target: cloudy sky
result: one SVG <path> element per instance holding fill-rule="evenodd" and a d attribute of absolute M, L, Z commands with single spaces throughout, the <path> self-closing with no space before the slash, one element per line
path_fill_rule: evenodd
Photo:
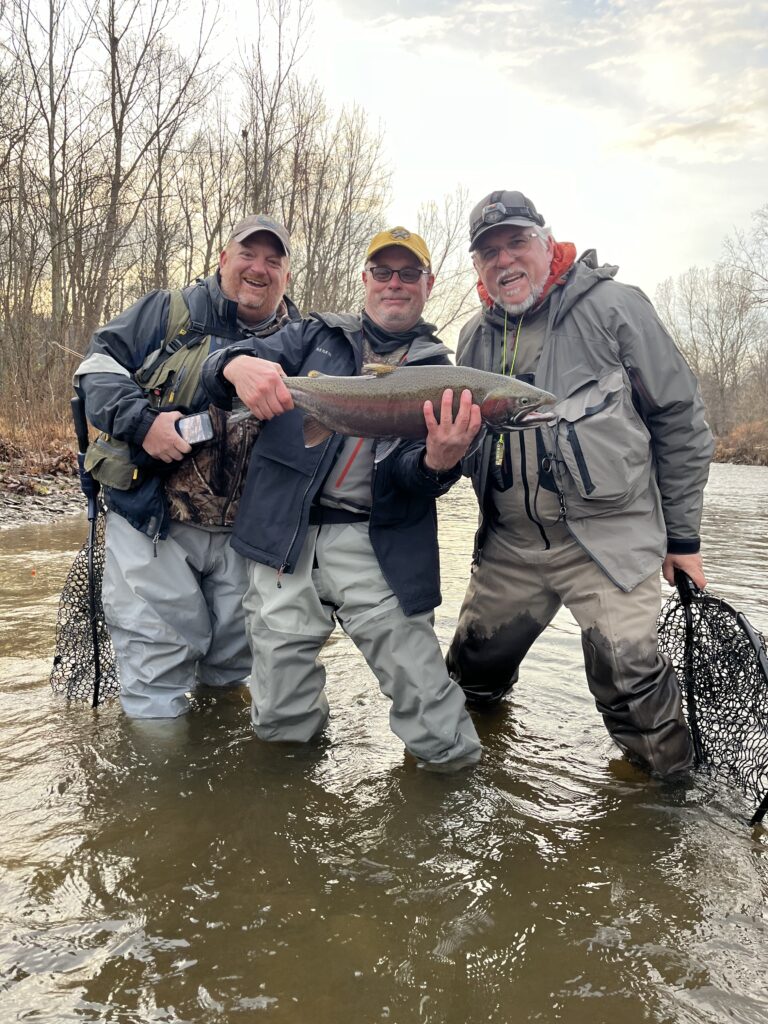
<path fill-rule="evenodd" d="M 556 237 L 573 241 L 579 250 L 595 246 L 601 260 L 620 264 L 620 279 L 640 285 L 651 294 L 663 278 L 717 259 L 724 237 L 735 228 L 747 229 L 752 212 L 768 202 L 768 3 L 700 0 L 498 0 L 477 3 L 453 0 L 313 0 L 314 26 L 301 70 L 315 75 L 334 107 L 355 101 L 366 109 L 372 129 L 381 128 L 393 173 L 392 222 L 413 223 L 419 203 L 467 186 L 473 202 L 494 189 L 517 188 L 531 197 L 553 228 Z"/>

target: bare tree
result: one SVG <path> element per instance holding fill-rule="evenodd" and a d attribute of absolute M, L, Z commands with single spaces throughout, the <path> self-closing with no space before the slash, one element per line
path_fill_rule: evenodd
<path fill-rule="evenodd" d="M 302 310 L 358 308 L 361 299 L 360 270 L 366 242 L 381 225 L 389 188 L 390 173 L 384 165 L 380 132 L 370 132 L 364 112 L 355 107 L 333 116 L 315 81 L 301 82 L 295 73 L 305 45 L 310 18 L 309 3 L 303 0 L 294 5 L 287 0 L 256 0 L 258 38 L 244 61 L 240 79 L 244 88 L 243 119 L 239 148 L 244 167 L 244 195 L 248 198 L 242 212 L 265 212 L 280 218 L 292 235 L 292 295 Z"/>
<path fill-rule="evenodd" d="M 167 0 L 103 0 L 95 19 L 97 37 L 107 56 L 105 71 L 108 98 L 104 129 L 100 141 L 103 161 L 108 173 L 108 189 L 98 246 L 91 257 L 94 265 L 93 289 L 85 310 L 85 330 L 96 327 L 106 312 L 112 265 L 156 179 L 158 171 L 140 181 L 140 171 L 153 157 L 162 159 L 173 141 L 188 123 L 203 99 L 202 82 L 206 72 L 204 60 L 210 31 L 203 15 L 196 37 L 183 58 L 165 44 L 164 35 L 177 11 Z"/>
<path fill-rule="evenodd" d="M 664 282 L 657 294 L 657 307 L 680 349 L 699 378 L 711 425 L 717 436 L 727 433 L 745 415 L 745 399 L 750 373 L 750 365 L 761 337 L 762 323 L 751 280 L 743 271 L 724 264 L 718 264 L 712 268 L 704 269 L 693 267 L 674 281 Z"/>
<path fill-rule="evenodd" d="M 418 210 L 417 229 L 427 242 L 432 258 L 432 267 L 437 280 L 424 314 L 437 325 L 439 331 L 446 331 L 458 325 L 477 304 L 476 277 L 468 254 L 467 233 L 469 198 L 466 188 L 458 187 L 454 193 L 444 196 L 441 204 L 431 200 L 422 204 Z"/>
<path fill-rule="evenodd" d="M 750 232 L 736 231 L 724 242 L 724 263 L 742 272 L 749 282 L 752 294 L 756 302 L 763 306 L 768 306 L 768 204 L 754 212 L 752 226 Z"/>
<path fill-rule="evenodd" d="M 369 134 L 364 113 L 356 108 L 341 113 L 335 122 L 326 122 L 318 126 L 302 160 L 305 170 L 297 196 L 299 216 L 294 229 L 297 253 L 294 267 L 293 293 L 301 309 L 359 309 L 362 296 L 360 275 L 366 244 L 381 225 L 389 186 L 389 173 L 382 163 L 380 137 Z"/>

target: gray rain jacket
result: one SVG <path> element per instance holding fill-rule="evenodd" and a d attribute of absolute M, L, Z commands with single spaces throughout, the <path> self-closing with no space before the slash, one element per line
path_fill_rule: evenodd
<path fill-rule="evenodd" d="M 693 553 L 699 550 L 699 532 L 704 490 L 714 446 L 696 379 L 645 295 L 639 289 L 613 281 L 618 267 L 591 265 L 592 253 L 573 264 L 564 284 L 550 293 L 548 322 L 534 383 L 558 396 L 556 425 L 542 428 L 540 472 L 550 474 L 560 494 L 567 528 L 590 556 L 622 590 L 629 591 L 659 569 L 666 553 Z M 456 363 L 498 372 L 504 328 L 492 310 L 482 310 L 461 331 Z M 482 512 L 475 555 L 479 556 L 487 524 L 487 492 L 494 441 L 488 437 L 469 466 Z"/>

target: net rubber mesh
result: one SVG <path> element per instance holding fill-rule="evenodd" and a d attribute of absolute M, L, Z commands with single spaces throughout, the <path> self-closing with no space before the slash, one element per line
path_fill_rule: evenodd
<path fill-rule="evenodd" d="M 690 596 L 676 590 L 663 606 L 658 625 L 660 651 L 668 655 L 674 665 L 682 693 L 684 710 L 690 727 L 698 762 L 711 768 L 737 785 L 760 805 L 752 823 L 761 820 L 767 809 L 768 779 L 768 661 L 764 637 L 753 628 L 744 615 L 714 596 L 694 589 Z"/>
<path fill-rule="evenodd" d="M 102 513 L 96 519 L 95 542 L 93 547 L 94 627 L 91 620 L 89 570 L 90 535 L 76 555 L 64 585 L 58 607 L 54 661 L 50 681 L 54 692 L 70 700 L 93 701 L 94 685 L 97 674 L 96 655 L 94 648 L 94 632 L 97 646 L 99 685 L 98 704 L 102 704 L 119 693 L 119 686 L 113 648 L 105 622 L 101 594 L 105 551 L 104 544 L 105 517 Z"/>

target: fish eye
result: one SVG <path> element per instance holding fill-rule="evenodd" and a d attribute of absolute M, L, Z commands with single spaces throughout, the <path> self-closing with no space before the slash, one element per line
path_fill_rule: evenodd
<path fill-rule="evenodd" d="M 530 404 L 530 398 L 528 397 L 523 397 L 519 400 L 521 405 L 526 405 Z"/>

